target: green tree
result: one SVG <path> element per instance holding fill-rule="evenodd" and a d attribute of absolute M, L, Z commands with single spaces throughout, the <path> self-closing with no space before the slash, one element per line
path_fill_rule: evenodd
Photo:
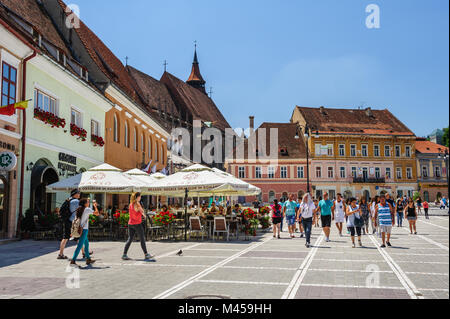
<path fill-rule="evenodd" d="M 449 147 L 449 127 L 443 129 L 444 133 L 443 138 L 443 145 L 447 147 Z"/>

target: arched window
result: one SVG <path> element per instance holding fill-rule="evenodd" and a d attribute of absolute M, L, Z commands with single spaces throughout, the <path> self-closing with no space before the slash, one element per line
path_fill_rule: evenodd
<path fill-rule="evenodd" d="M 114 142 L 119 142 L 119 126 L 117 116 L 115 113 L 114 115 L 113 131 L 114 137 Z"/>
<path fill-rule="evenodd" d="M 152 144 L 151 139 L 149 136 L 148 143 L 148 155 L 149 159 L 152 159 Z"/>
<path fill-rule="evenodd" d="M 142 133 L 141 138 L 141 144 L 142 152 L 145 153 L 145 146 L 144 139 L 145 141 L 144 133 Z"/>
<path fill-rule="evenodd" d="M 137 134 L 137 130 L 138 129 L 134 128 L 134 150 L 137 151 L 138 151 L 138 141 Z"/>
<path fill-rule="evenodd" d="M 130 143 L 129 145 L 129 130 L 128 123 L 126 120 L 125 125 L 125 146 L 128 147 L 129 147 Z"/>

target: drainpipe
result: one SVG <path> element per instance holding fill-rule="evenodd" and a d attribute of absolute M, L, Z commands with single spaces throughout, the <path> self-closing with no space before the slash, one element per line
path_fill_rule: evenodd
<path fill-rule="evenodd" d="M 21 221 L 23 217 L 23 202 L 24 182 L 25 162 L 26 140 L 26 109 L 22 111 L 22 136 L 21 159 L 20 178 L 19 201 L 19 215 L 16 232 L 16 237 L 20 239 L 21 231 Z M 26 100 L 26 70 L 27 62 L 37 56 L 37 51 L 33 48 L 33 53 L 29 57 L 25 58 L 23 62 L 22 77 L 22 96 L 21 100 L 24 101 Z"/>

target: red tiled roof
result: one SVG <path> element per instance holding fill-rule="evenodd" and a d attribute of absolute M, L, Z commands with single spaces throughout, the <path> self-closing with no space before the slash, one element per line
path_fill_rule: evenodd
<path fill-rule="evenodd" d="M 368 109 L 364 110 L 356 109 L 315 108 L 301 107 L 297 106 L 297 108 L 313 131 L 318 131 L 322 133 L 334 134 L 338 133 L 343 134 L 360 134 L 383 135 L 395 135 L 414 136 L 414 133 L 410 130 L 388 110 L 376 110 Z"/>
<path fill-rule="evenodd" d="M 50 18 L 41 8 L 35 0 L 0 0 L 0 3 L 7 7 L 11 11 L 20 17 L 33 26 L 33 28 L 47 40 L 57 47 L 65 53 L 67 57 L 71 58 L 70 50 L 66 46 L 52 22 Z"/>
<path fill-rule="evenodd" d="M 132 78 L 133 78 L 139 89 L 142 94 L 141 98 L 142 98 L 146 105 L 150 106 L 154 111 L 158 110 L 158 106 L 161 107 L 161 111 L 166 112 L 177 118 L 180 118 L 180 113 L 172 99 L 165 85 L 159 81 L 148 75 L 138 70 L 131 66 L 126 66 L 127 70 Z"/>
<path fill-rule="evenodd" d="M 224 130 L 226 128 L 230 128 L 230 126 L 220 111 L 212 100 L 206 95 L 197 89 L 192 87 L 183 81 L 165 71 L 160 81 L 165 84 L 168 89 L 173 100 L 178 107 L 178 109 L 186 109 L 190 111 L 194 119 L 197 119 L 208 122 L 212 122 L 214 127 Z"/>
<path fill-rule="evenodd" d="M 423 154 L 428 154 L 426 153 L 433 154 L 444 153 L 446 149 L 448 152 L 449 150 L 450 149 L 446 147 L 432 142 L 427 140 L 417 139 L 415 145 L 416 151 Z"/>

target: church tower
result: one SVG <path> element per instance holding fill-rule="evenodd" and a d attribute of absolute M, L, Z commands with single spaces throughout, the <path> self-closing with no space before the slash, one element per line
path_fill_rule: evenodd
<path fill-rule="evenodd" d="M 206 83 L 203 78 L 200 72 L 199 64 L 196 49 L 196 45 L 195 48 L 194 59 L 191 73 L 186 83 L 189 85 L 199 90 L 206 95 L 207 95 L 205 88 Z"/>

